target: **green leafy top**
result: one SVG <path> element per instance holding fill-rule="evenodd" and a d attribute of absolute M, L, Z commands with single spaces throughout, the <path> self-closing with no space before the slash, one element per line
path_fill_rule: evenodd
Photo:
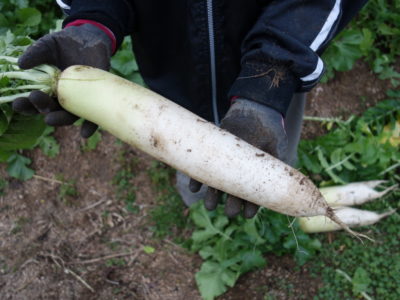
<path fill-rule="evenodd" d="M 46 153 L 53 156 L 58 152 L 58 147 L 54 140 L 48 136 L 51 132 L 45 124 L 42 116 L 38 115 L 34 116 L 28 116 L 16 113 L 11 108 L 8 102 L 13 101 L 16 97 L 26 96 L 33 90 L 37 89 L 48 92 L 54 87 L 54 79 L 57 75 L 58 71 L 53 68 L 46 66 L 40 66 L 33 70 L 21 71 L 17 65 L 17 59 L 32 42 L 31 39 L 25 36 L 20 37 L 15 35 L 8 30 L 4 35 L 0 36 L 0 162 L 8 162 L 8 167 L 9 175 L 16 178 L 24 180 L 29 178 L 33 175 L 33 171 L 26 166 L 30 164 L 30 160 L 18 154 L 17 150 L 31 149 L 40 144 Z"/>
<path fill-rule="evenodd" d="M 345 122 L 336 122 L 337 127 L 325 135 L 314 140 L 302 140 L 299 149 L 299 166 L 301 170 L 323 185 L 342 184 L 354 181 L 378 179 L 391 179 L 396 178 L 395 170 L 399 166 L 400 158 L 399 145 L 389 141 L 397 134 L 396 127 L 400 118 L 400 91 L 393 91 L 388 94 L 391 98 L 381 102 L 374 107 L 369 109 L 359 118 L 352 118 Z"/>
<path fill-rule="evenodd" d="M 2 0 L 0 3 L 0 34 L 4 34 L 8 31 L 11 31 L 17 35 L 25 36 L 29 35 L 36 38 L 48 32 L 50 28 L 54 28 L 55 26 L 56 20 L 61 18 L 62 14 L 61 10 L 55 4 L 53 0 Z"/>
<path fill-rule="evenodd" d="M 287 216 L 262 208 L 254 219 L 246 219 L 239 217 L 230 220 L 224 215 L 222 205 L 212 212 L 206 211 L 203 203 L 199 202 L 192 206 L 190 217 L 196 226 L 196 230 L 192 233 L 190 249 L 198 252 L 205 261 L 196 275 L 196 281 L 203 299 L 211 299 L 225 292 L 228 287 L 232 287 L 240 275 L 254 269 L 265 266 L 266 262 L 263 253 L 272 252 L 278 255 L 293 253 L 299 264 L 303 264 L 314 255 L 321 246 L 320 242 L 301 232 L 296 222 L 291 223 Z"/>

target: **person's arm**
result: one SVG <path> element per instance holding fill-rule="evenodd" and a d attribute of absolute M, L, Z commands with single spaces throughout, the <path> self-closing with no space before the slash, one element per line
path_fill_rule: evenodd
<path fill-rule="evenodd" d="M 122 42 L 124 37 L 130 34 L 134 26 L 134 15 L 132 1 L 126 0 L 68 0 L 56 0 L 59 5 L 67 15 L 63 23 L 64 27 L 72 23 L 76 23 L 77 20 L 89 20 L 94 21 L 108 28 L 114 35 L 116 39 L 116 46 L 118 47 Z"/>
<path fill-rule="evenodd" d="M 308 91 L 317 84 L 323 74 L 324 66 L 320 56 L 330 41 L 352 18 L 363 6 L 368 0 L 286 0 L 282 1 L 265 1 L 266 4 L 256 23 L 247 35 L 242 46 L 241 71 L 230 91 L 230 96 L 237 96 L 249 99 L 270 106 L 285 115 L 287 109 L 294 92 Z"/>
<path fill-rule="evenodd" d="M 317 84 L 323 74 L 324 66 L 320 56 L 329 42 L 351 19 L 367 1 L 363 0 L 306 0 L 302 1 L 294 0 L 284 0 L 280 1 L 265 1 L 266 5 L 252 29 L 248 33 L 242 45 L 241 71 L 231 88 L 229 94 L 230 98 L 236 99 L 221 123 L 222 127 L 253 145 L 284 161 L 286 156 L 287 137 L 284 126 L 284 118 L 294 93 L 308 91 Z M 256 214 L 258 207 L 248 202 L 228 194 L 224 212 L 231 217 L 235 216 L 243 210 L 244 216 L 250 218 Z M 217 205 L 220 191 L 210 188 L 206 196 L 205 207 L 212 211 Z M 196 190 L 198 185 L 192 180 L 192 190 Z"/>

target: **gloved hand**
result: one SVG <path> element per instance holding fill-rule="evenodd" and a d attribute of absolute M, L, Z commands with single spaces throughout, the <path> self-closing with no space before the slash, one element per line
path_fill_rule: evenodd
<path fill-rule="evenodd" d="M 103 30 L 91 24 L 86 24 L 79 26 L 74 26 L 68 27 L 58 32 L 47 34 L 41 38 L 26 50 L 24 54 L 20 57 L 18 63 L 21 69 L 27 69 L 32 68 L 41 64 L 49 64 L 54 65 L 63 70 L 72 65 L 85 65 L 107 70 L 110 68 L 110 59 L 112 52 L 112 41 Z M 31 92 L 29 97 L 15 99 L 13 103 L 13 109 L 18 112 L 26 114 L 30 114 L 41 113 L 45 114 L 45 122 L 49 125 L 56 126 L 71 125 L 79 118 L 62 109 L 57 100 L 44 93 L 39 91 Z M 81 128 L 81 135 L 84 137 L 89 137 L 96 131 L 97 125 L 85 120 Z"/>
<path fill-rule="evenodd" d="M 252 145 L 262 150 L 283 161 L 286 159 L 287 143 L 287 136 L 284 127 L 284 123 L 282 115 L 277 111 L 265 105 L 249 100 L 239 98 L 234 102 L 221 122 L 221 127 Z M 232 195 L 228 195 L 225 207 L 225 214 L 229 217 L 233 217 L 239 214 L 243 208 L 244 217 L 249 218 L 254 217 L 257 212 L 259 207 L 255 204 L 238 198 Z M 217 207 L 220 191 L 213 188 L 209 187 L 205 199 L 205 207 L 209 210 L 213 210 Z M 192 179 L 189 184 L 189 187 L 192 192 L 197 192 L 202 184 Z"/>

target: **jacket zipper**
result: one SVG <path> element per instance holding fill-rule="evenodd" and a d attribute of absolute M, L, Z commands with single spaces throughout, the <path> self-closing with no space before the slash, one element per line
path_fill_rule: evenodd
<path fill-rule="evenodd" d="M 214 21 L 213 10 L 213 0 L 207 0 L 207 14 L 208 24 L 209 40 L 210 62 L 211 87 L 211 92 L 212 104 L 214 120 L 215 124 L 219 126 L 220 122 L 218 113 L 217 100 L 217 90 L 216 69 L 215 46 Z"/>

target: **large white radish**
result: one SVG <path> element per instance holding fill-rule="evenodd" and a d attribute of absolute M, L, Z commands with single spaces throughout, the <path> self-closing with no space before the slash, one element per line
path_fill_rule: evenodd
<path fill-rule="evenodd" d="M 183 172 L 195 179 L 215 188 L 278 212 L 293 216 L 310 216 L 323 215 L 328 217 L 350 232 L 347 226 L 338 219 L 315 185 L 301 173 L 266 153 L 256 148 L 154 92 L 110 73 L 86 66 L 72 66 L 63 71 L 58 79 L 57 94 L 60 104 L 68 111 L 85 119 L 92 121 L 123 141 Z"/>
<path fill-rule="evenodd" d="M 388 216 L 394 213 L 396 210 L 391 210 L 384 213 L 379 214 L 375 212 L 347 207 L 343 207 L 335 210 L 336 215 L 349 227 L 354 227 L 371 225 Z M 324 216 L 315 216 L 313 217 L 303 217 L 299 218 L 299 224 L 301 229 L 305 232 L 310 233 L 315 233 L 335 231 L 343 228 L 337 224 Z"/>
<path fill-rule="evenodd" d="M 373 180 L 371 181 L 358 182 L 350 183 L 345 185 L 337 186 L 326 187 L 320 188 L 320 191 L 330 206 L 335 207 L 358 205 L 377 199 L 385 195 L 389 192 L 397 188 L 397 185 L 394 185 L 385 189 L 382 191 L 376 191 L 374 188 L 387 181 L 381 180 Z"/>

